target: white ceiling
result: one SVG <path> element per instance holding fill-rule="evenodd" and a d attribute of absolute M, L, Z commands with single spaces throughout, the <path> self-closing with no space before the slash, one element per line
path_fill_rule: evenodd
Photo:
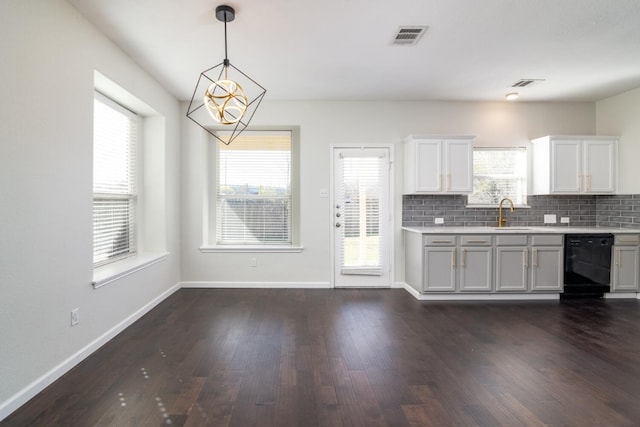
<path fill-rule="evenodd" d="M 217 5 L 228 4 L 236 9 L 236 20 L 228 24 L 229 56 L 231 63 L 267 89 L 266 100 L 502 100 L 512 84 L 521 79 L 546 79 L 543 83 L 520 89 L 520 101 L 596 101 L 640 86 L 640 0 L 323 0 L 67 0 L 180 100 L 190 99 L 200 72 L 221 62 L 224 57 L 224 24 L 216 19 L 214 11 Z M 416 46 L 394 46 L 391 41 L 401 25 L 425 25 L 430 27 Z"/>

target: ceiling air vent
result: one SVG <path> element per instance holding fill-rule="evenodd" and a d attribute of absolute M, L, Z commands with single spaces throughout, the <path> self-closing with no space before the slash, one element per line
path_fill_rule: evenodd
<path fill-rule="evenodd" d="M 394 38 L 394 44 L 401 45 L 412 45 L 416 44 L 421 37 L 426 31 L 428 27 L 426 26 L 402 26 L 396 34 Z"/>
<path fill-rule="evenodd" d="M 522 79 L 512 84 L 512 86 L 510 87 L 517 88 L 522 88 L 529 87 L 544 81 L 544 79 Z"/>

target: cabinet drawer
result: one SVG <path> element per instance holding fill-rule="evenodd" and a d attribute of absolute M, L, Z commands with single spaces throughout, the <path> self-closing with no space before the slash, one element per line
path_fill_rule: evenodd
<path fill-rule="evenodd" d="M 527 246 L 527 235 L 497 235 L 496 238 L 496 246 Z"/>
<path fill-rule="evenodd" d="M 424 246 L 455 246 L 456 242 L 456 236 L 452 235 L 425 235 L 423 239 Z"/>
<path fill-rule="evenodd" d="M 460 244 L 466 246 L 491 246 L 492 240 L 491 235 L 464 235 L 460 237 Z"/>
<path fill-rule="evenodd" d="M 640 235 L 636 234 L 617 234 L 613 236 L 615 240 L 615 245 L 636 245 L 640 244 Z"/>
<path fill-rule="evenodd" d="M 535 235 L 535 234 L 531 236 L 532 240 L 532 245 L 537 246 L 562 246 L 563 242 L 563 235 Z"/>

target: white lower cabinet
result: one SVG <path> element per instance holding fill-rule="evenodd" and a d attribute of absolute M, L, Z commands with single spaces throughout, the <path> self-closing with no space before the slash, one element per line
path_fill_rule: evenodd
<path fill-rule="evenodd" d="M 496 291 L 505 291 L 524 292 L 528 290 L 528 251 L 527 247 L 519 246 L 498 246 L 496 249 Z"/>
<path fill-rule="evenodd" d="M 531 246 L 531 291 L 547 291 L 560 292 L 563 288 L 563 246 L 555 247 Z M 553 236 L 560 237 L 560 243 L 562 236 Z"/>
<path fill-rule="evenodd" d="M 492 289 L 492 265 L 493 261 L 492 254 L 493 250 L 491 236 L 460 236 L 459 257 L 459 270 L 458 290 L 462 292 L 490 292 Z"/>
<path fill-rule="evenodd" d="M 425 236 L 424 258 L 423 287 L 423 292 L 488 292 L 492 290 L 492 241 L 491 236 Z"/>
<path fill-rule="evenodd" d="M 563 289 L 563 235 L 510 235 L 508 236 L 496 236 L 496 290 L 504 292 L 526 292 L 530 291 L 559 292 Z"/>
<path fill-rule="evenodd" d="M 638 292 L 640 285 L 640 235 L 615 235 L 615 241 L 612 253 L 612 277 L 611 288 L 612 292 Z"/>
<path fill-rule="evenodd" d="M 420 293 L 557 293 L 562 291 L 563 275 L 563 235 L 513 234 L 509 233 L 489 235 L 441 235 L 408 233 L 405 238 L 405 273 L 407 284 Z M 640 258 L 636 258 L 635 271 L 636 279 L 638 276 Z M 619 254 L 627 254 L 621 250 Z M 640 286 L 636 280 L 636 286 Z"/>
<path fill-rule="evenodd" d="M 432 292 L 436 291 L 443 292 L 454 292 L 456 288 L 456 246 L 451 247 L 425 247 L 424 252 L 424 275 L 423 290 L 426 292 Z"/>

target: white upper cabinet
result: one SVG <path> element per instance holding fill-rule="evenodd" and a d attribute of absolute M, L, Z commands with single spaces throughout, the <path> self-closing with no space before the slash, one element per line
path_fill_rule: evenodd
<path fill-rule="evenodd" d="M 469 136 L 426 137 L 412 136 L 405 139 L 405 179 L 404 194 L 436 194 L 440 193 L 459 194 L 464 194 L 472 192 L 473 188 L 472 182 L 473 178 L 473 137 Z"/>
<path fill-rule="evenodd" d="M 569 136 L 549 136 L 532 140 L 532 155 L 533 173 L 532 194 L 608 194 L 615 193 L 617 189 L 617 137 Z"/>

